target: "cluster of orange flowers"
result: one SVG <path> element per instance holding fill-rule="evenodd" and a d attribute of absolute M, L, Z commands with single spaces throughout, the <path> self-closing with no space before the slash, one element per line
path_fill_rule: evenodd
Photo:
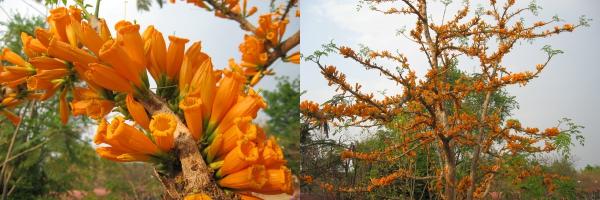
<path fill-rule="evenodd" d="M 258 27 L 254 30 L 247 30 L 253 32 L 244 36 L 244 42 L 239 46 L 239 50 L 242 54 L 240 66 L 244 70 L 244 75 L 250 78 L 250 85 L 254 85 L 265 75 L 273 75 L 273 70 L 265 70 L 264 67 L 271 58 L 269 54 L 269 49 L 278 46 L 282 40 L 289 20 L 282 17 L 279 12 L 265 14 L 260 16 L 258 22 Z M 215 8 L 215 16 L 223 18 L 232 18 L 224 12 L 231 12 L 236 16 L 245 18 L 250 16 L 257 12 L 257 7 L 254 6 L 247 10 L 247 0 L 240 3 L 240 0 L 229 0 L 222 3 L 223 8 L 219 8 L 219 5 L 210 5 Z M 283 59 L 283 61 L 299 64 L 300 58 L 300 52 L 295 52 Z M 202 1 L 186 1 L 197 6 L 203 8 L 210 8 Z M 298 12 L 295 16 L 299 16 Z M 176 1 L 172 0 L 173 4 Z"/>
<path fill-rule="evenodd" d="M 341 159 L 355 158 L 363 160 L 373 160 L 377 159 L 380 155 L 377 153 L 367 153 L 355 152 L 347 150 L 344 150 L 340 155 Z"/>
<path fill-rule="evenodd" d="M 368 187 L 370 188 L 369 191 L 373 190 L 372 189 L 372 188 L 377 187 L 388 185 L 392 183 L 399 178 L 407 175 L 410 174 L 410 173 L 403 170 L 399 170 L 395 172 L 394 172 L 383 177 L 377 178 L 372 178 L 371 181 L 371 185 Z"/>
<path fill-rule="evenodd" d="M 270 13 L 259 16 L 258 26 L 256 30 L 253 34 L 247 35 L 244 36 L 244 42 L 239 46 L 239 50 L 242 54 L 241 65 L 244 69 L 245 75 L 251 77 L 251 85 L 254 85 L 262 76 L 272 74 L 271 70 L 264 71 L 264 67 L 270 59 L 268 48 L 277 46 L 281 41 L 286 30 L 286 27 L 289 22 L 287 19 L 279 20 L 277 15 Z M 299 65 L 300 53 L 296 52 L 284 59 L 284 61 L 291 62 Z"/>
<path fill-rule="evenodd" d="M 23 34 L 24 51 L 29 58 L 27 61 L 15 53 L 5 49 L 0 58 L 15 65 L 0 68 L 0 83 L 7 86 L 13 91 L 2 97 L 1 110 L 15 125 L 20 119 L 8 110 L 24 99 L 44 100 L 59 92 L 59 108 L 63 123 L 67 123 L 70 114 L 88 116 L 100 122 L 94 138 L 99 156 L 118 162 L 140 161 L 156 163 L 167 159 L 175 146 L 177 124 L 185 124 L 198 144 L 209 144 L 201 150 L 204 158 L 216 172 L 215 176 L 219 185 L 250 197 L 252 192 L 271 194 L 293 193 L 291 172 L 285 165 L 283 153 L 275 138 L 267 138 L 263 130 L 252 122 L 260 109 L 266 107 L 265 100 L 250 88 L 243 88 L 246 80 L 240 68 L 233 62 L 229 69 L 214 70 L 209 56 L 201 51 L 200 41 L 186 48 L 187 39 L 169 35 L 169 46 L 165 43 L 162 33 L 150 26 L 141 35 L 139 25 L 126 21 L 120 21 L 115 25 L 116 37 L 112 36 L 104 20 L 87 20 L 82 18 L 81 10 L 74 7 L 66 8 L 62 7 L 51 10 L 48 19 L 49 29 L 38 28 L 34 37 Z M 168 99 L 173 111 L 160 111 L 152 113 L 143 104 L 150 92 L 146 70 L 150 73 L 159 87 L 174 86 L 176 91 L 158 90 L 158 96 Z M 104 117 L 116 107 L 124 116 L 117 116 L 109 123 Z M 87 88 L 75 83 L 80 80 L 85 81 Z"/>

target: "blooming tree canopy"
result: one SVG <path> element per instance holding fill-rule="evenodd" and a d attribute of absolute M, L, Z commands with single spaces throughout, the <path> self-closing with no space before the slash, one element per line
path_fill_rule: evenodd
<path fill-rule="evenodd" d="M 416 20 L 411 30 L 399 33 L 419 47 L 427 62 L 425 77 L 419 77 L 400 48 L 396 53 L 386 50 L 379 51 L 366 48 L 355 50 L 349 47 L 333 44 L 323 45 L 325 49 L 305 58 L 315 63 L 330 86 L 335 88 L 341 100 L 332 100 L 321 104 L 308 100 L 301 103 L 302 118 L 306 131 L 330 127 L 382 127 L 400 132 L 401 139 L 384 142 L 388 145 L 384 149 L 368 152 L 360 152 L 350 149 L 340 152 L 341 160 L 353 160 L 353 167 L 359 162 L 372 163 L 386 163 L 390 166 L 404 161 L 413 167 L 418 160 L 426 160 L 426 173 L 421 173 L 413 168 L 399 168 L 386 175 L 371 179 L 369 183 L 347 183 L 339 185 L 331 184 L 327 177 L 316 177 L 307 173 L 302 177 L 306 183 L 318 185 L 326 191 L 353 192 L 369 192 L 388 185 L 399 179 L 424 181 L 431 192 L 445 199 L 467 199 L 486 197 L 494 178 L 513 170 L 523 172 L 521 179 L 542 172 L 526 168 L 507 169 L 507 160 L 520 156 L 552 152 L 562 147 L 556 142 L 559 137 L 571 137 L 572 128 L 562 129 L 558 126 L 541 130 L 537 128 L 523 126 L 517 119 L 506 119 L 504 108 L 491 98 L 510 85 L 525 85 L 544 71 L 552 58 L 561 52 L 547 46 L 543 49 L 547 54 L 547 59 L 525 71 L 517 71 L 515 67 L 504 64 L 503 60 L 519 42 L 550 37 L 588 25 L 585 17 L 577 24 L 563 24 L 557 17 L 542 21 L 530 22 L 518 18 L 526 13 L 536 13 L 538 8 L 535 4 L 520 9 L 513 0 L 499 2 L 492 0 L 475 10 L 468 0 L 453 16 L 443 16 L 441 22 L 434 21 L 428 8 L 430 1 L 419 0 L 386 1 L 376 0 L 360 1 L 376 12 L 388 15 L 407 15 Z M 343 72 L 336 67 L 322 63 L 320 58 L 331 54 L 338 54 L 369 71 L 375 71 L 401 88 L 402 92 L 397 95 L 383 95 L 379 98 L 369 91 L 364 91 L 359 83 L 350 83 Z M 460 71 L 458 67 L 462 59 L 476 60 L 477 74 L 468 74 Z M 549 174 L 544 176 L 544 183 L 552 191 L 552 179 L 557 177 Z M 394 66 L 387 66 L 381 62 L 389 62 Z M 447 7 L 451 1 L 442 1 Z M 464 173 L 457 173 L 459 167 Z"/>

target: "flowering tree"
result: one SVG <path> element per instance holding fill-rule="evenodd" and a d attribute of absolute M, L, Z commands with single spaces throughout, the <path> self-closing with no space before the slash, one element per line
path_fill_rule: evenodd
<path fill-rule="evenodd" d="M 98 156 L 118 162 L 149 162 L 155 166 L 156 175 L 166 188 L 166 198 L 171 199 L 257 199 L 251 193 L 275 194 L 292 192 L 291 172 L 286 166 L 282 151 L 275 138 L 266 136 L 260 127 L 252 122 L 260 109 L 266 107 L 266 102 L 251 88 L 263 77 L 274 73 L 269 67 L 280 58 L 285 62 L 298 63 L 299 54 L 289 52 L 299 44 L 299 31 L 284 39 L 290 13 L 298 4 L 297 0 L 284 1 L 282 5 L 260 16 L 257 26 L 246 19 L 257 12 L 257 7 L 247 8 L 247 1 L 230 0 L 224 1 L 187 1 L 215 13 L 219 17 L 234 20 L 240 23 L 242 29 L 248 32 L 239 48 L 243 55 L 239 62 L 231 59 L 227 68 L 220 70 L 213 69 L 210 56 L 201 51 L 201 42 L 195 42 L 186 48 L 187 39 L 169 35 L 168 46 L 162 33 L 150 25 L 142 33 L 138 24 L 122 21 L 115 24 L 116 33 L 111 33 L 105 20 L 92 13 L 74 6 L 52 9 L 47 19 L 49 29 L 37 28 L 34 37 L 23 32 L 21 36 L 25 58 L 5 48 L 0 58 L 10 65 L 0 67 L 0 82 L 4 92 L 0 97 L 2 114 L 17 126 L 21 119 L 10 110 L 25 101 L 45 101 L 54 95 L 58 95 L 60 119 L 65 125 L 71 116 L 83 115 L 97 121 L 99 125 L 94 138 Z M 157 85 L 156 91 L 150 88 L 148 73 Z M 111 112 L 120 113 L 109 122 L 105 116 Z M 79 1 L 80 7 L 84 8 L 83 3 Z"/>
<path fill-rule="evenodd" d="M 410 180 L 427 181 L 429 190 L 445 199 L 465 198 L 469 199 L 486 197 L 495 178 L 516 171 L 520 174 L 515 182 L 536 174 L 541 174 L 541 170 L 520 167 L 510 168 L 508 161 L 517 157 L 569 149 L 571 136 L 578 134 L 579 126 L 573 125 L 551 127 L 543 130 L 523 126 L 517 119 L 506 119 L 506 109 L 492 98 L 502 93 L 504 88 L 511 85 L 525 85 L 540 74 L 548 66 L 550 59 L 562 52 L 547 46 L 543 48 L 548 58 L 527 71 L 517 71 L 503 63 L 503 59 L 518 42 L 553 36 L 565 32 L 570 32 L 579 27 L 588 25 L 588 20 L 582 17 L 580 23 L 548 27 L 561 21 L 557 17 L 547 20 L 530 23 L 518 18 L 528 12 L 536 14 L 539 7 L 535 4 L 522 8 L 516 8 L 514 0 L 499 2 L 492 0 L 487 5 L 473 11 L 467 0 L 453 17 L 437 22 L 430 17 L 427 0 L 384 1 L 378 0 L 364 0 L 374 12 L 380 12 L 389 15 L 409 15 L 416 19 L 415 24 L 408 34 L 400 33 L 416 44 L 427 59 L 427 71 L 424 77 L 418 78 L 405 55 L 388 51 L 377 51 L 366 48 L 356 51 L 348 47 L 332 44 L 324 45 L 325 49 L 305 58 L 317 65 L 325 79 L 339 92 L 339 99 L 320 104 L 310 101 L 301 102 L 302 120 L 306 131 L 319 127 L 374 127 L 383 127 L 398 131 L 403 135 L 399 140 L 387 141 L 387 147 L 376 151 L 358 152 L 350 148 L 341 152 L 341 159 L 352 159 L 355 167 L 358 162 L 375 163 L 387 163 L 389 167 L 400 162 L 415 163 L 428 156 L 425 169 L 427 176 L 413 168 L 399 168 L 386 175 L 376 178 L 365 184 L 358 183 L 335 186 L 326 180 L 321 180 L 308 174 L 303 177 L 305 182 L 319 184 L 324 190 L 344 192 L 368 192 L 393 183 L 397 180 Z M 329 54 L 338 54 L 355 62 L 366 70 L 374 71 L 402 88 L 402 94 L 378 97 L 361 89 L 361 85 L 347 82 L 345 75 L 334 66 L 323 64 L 319 58 Z M 467 74 L 457 68 L 460 59 L 470 59 L 478 61 L 478 74 Z M 543 183 L 552 191 L 555 175 L 545 174 Z M 383 60 L 397 63 L 395 70 L 378 63 Z M 442 1 L 447 7 L 451 1 Z"/>

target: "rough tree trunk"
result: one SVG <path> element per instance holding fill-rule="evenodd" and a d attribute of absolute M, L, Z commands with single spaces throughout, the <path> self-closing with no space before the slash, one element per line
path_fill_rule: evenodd
<path fill-rule="evenodd" d="M 207 165 L 200 154 L 199 148 L 187 128 L 177 116 L 177 126 L 174 134 L 175 140 L 175 151 L 178 158 L 181 163 L 181 171 L 176 172 L 172 172 L 172 176 L 163 175 L 157 172 L 156 173 L 166 190 L 165 199 L 181 199 L 189 194 L 200 193 L 204 193 L 210 196 L 214 199 L 224 200 L 229 199 L 239 199 L 238 196 L 232 193 L 227 194 L 223 190 L 219 188 L 212 176 L 213 172 Z M 148 93 L 149 96 L 140 100 L 144 106 L 151 114 L 158 113 L 173 113 L 162 99 L 153 93 Z"/>
<path fill-rule="evenodd" d="M 454 200 L 456 197 L 456 161 L 455 154 L 452 148 L 451 144 L 452 138 L 444 135 L 448 130 L 448 125 L 445 110 L 442 104 L 438 104 L 435 109 L 435 114 L 437 119 L 439 120 L 441 131 L 438 135 L 441 141 L 441 149 L 444 157 L 443 161 L 444 167 L 444 180 L 445 184 L 444 193 L 444 199 L 449 200 Z"/>
<path fill-rule="evenodd" d="M 471 183 L 468 188 L 467 193 L 467 200 L 472 200 L 474 196 L 474 192 L 476 187 L 477 181 L 477 175 L 476 171 L 479 166 L 479 162 L 481 151 L 481 146 L 484 139 L 484 127 L 483 123 L 485 122 L 487 116 L 487 112 L 492 92 L 487 90 L 484 100 L 483 104 L 482 111 L 480 118 L 481 121 L 478 130 L 479 135 L 477 141 L 474 151 L 470 168 L 470 179 Z"/>
<path fill-rule="evenodd" d="M 451 147 L 450 146 L 449 141 L 443 141 L 443 145 L 444 161 L 445 175 L 444 173 L 445 183 L 445 187 L 444 196 L 446 200 L 454 200 L 456 196 L 456 164 L 454 152 L 453 152 Z"/>

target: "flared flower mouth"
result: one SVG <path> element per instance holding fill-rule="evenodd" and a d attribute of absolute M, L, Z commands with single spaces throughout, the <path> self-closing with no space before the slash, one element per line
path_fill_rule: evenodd
<path fill-rule="evenodd" d="M 155 140 L 157 145 L 162 151 L 167 152 L 174 147 L 174 132 L 177 126 L 177 122 L 174 115 L 166 113 L 161 113 L 153 115 L 152 119 L 150 123 L 150 130 Z"/>
<path fill-rule="evenodd" d="M 196 109 L 200 109 L 201 103 L 201 102 L 200 98 L 192 97 L 186 97 L 180 102 L 179 107 L 183 110 L 189 110 Z"/>
<path fill-rule="evenodd" d="M 252 142 L 247 140 L 242 140 L 238 142 L 238 147 L 237 151 L 242 159 L 248 162 L 252 162 L 257 160 L 258 158 L 258 150 L 256 147 L 255 143 Z"/>
<path fill-rule="evenodd" d="M 271 137 L 267 142 L 262 152 L 262 157 L 266 166 L 276 166 L 285 163 L 283 152 L 281 148 L 277 144 L 275 138 Z"/>
<path fill-rule="evenodd" d="M 249 167 L 226 176 L 218 181 L 218 184 L 224 187 L 229 188 L 243 190 L 255 189 L 260 189 L 268 180 L 266 167 L 262 165 L 251 165 Z"/>
<path fill-rule="evenodd" d="M 282 192 L 290 194 L 294 193 L 293 192 L 293 182 L 291 172 L 287 167 L 283 166 L 277 168 L 268 169 L 266 174 L 267 180 L 265 184 L 258 191 L 265 194 L 277 194 Z"/>
<path fill-rule="evenodd" d="M 249 167 L 249 171 L 250 171 L 248 179 L 251 180 L 250 183 L 250 188 L 255 189 L 259 189 L 266 183 L 267 179 L 267 172 L 265 166 L 261 165 L 253 165 Z"/>
<path fill-rule="evenodd" d="M 175 118 L 171 115 L 165 113 L 161 113 L 161 114 L 154 115 L 152 121 L 150 125 L 150 129 L 151 131 L 154 135 L 165 136 L 171 134 L 172 134 L 176 127 L 176 123 Z"/>
<path fill-rule="evenodd" d="M 158 147 L 143 133 L 130 125 L 126 124 L 124 119 L 121 117 L 117 117 L 111 121 L 111 123 L 108 127 L 106 139 L 109 145 L 113 145 L 120 146 L 129 150 L 133 153 L 140 153 L 152 155 L 158 154 L 160 151 Z"/>
<path fill-rule="evenodd" d="M 118 129 L 120 125 L 124 123 L 124 119 L 121 117 L 115 117 L 108 126 L 107 128 L 106 137 L 109 140 L 113 140 L 115 137 L 116 139 L 117 129 Z"/>
<path fill-rule="evenodd" d="M 223 164 L 217 173 L 217 176 L 222 176 L 233 173 L 242 169 L 243 169 L 257 161 L 259 157 L 258 149 L 255 143 L 247 140 L 240 140 L 235 148 L 228 153 L 223 160 Z"/>

